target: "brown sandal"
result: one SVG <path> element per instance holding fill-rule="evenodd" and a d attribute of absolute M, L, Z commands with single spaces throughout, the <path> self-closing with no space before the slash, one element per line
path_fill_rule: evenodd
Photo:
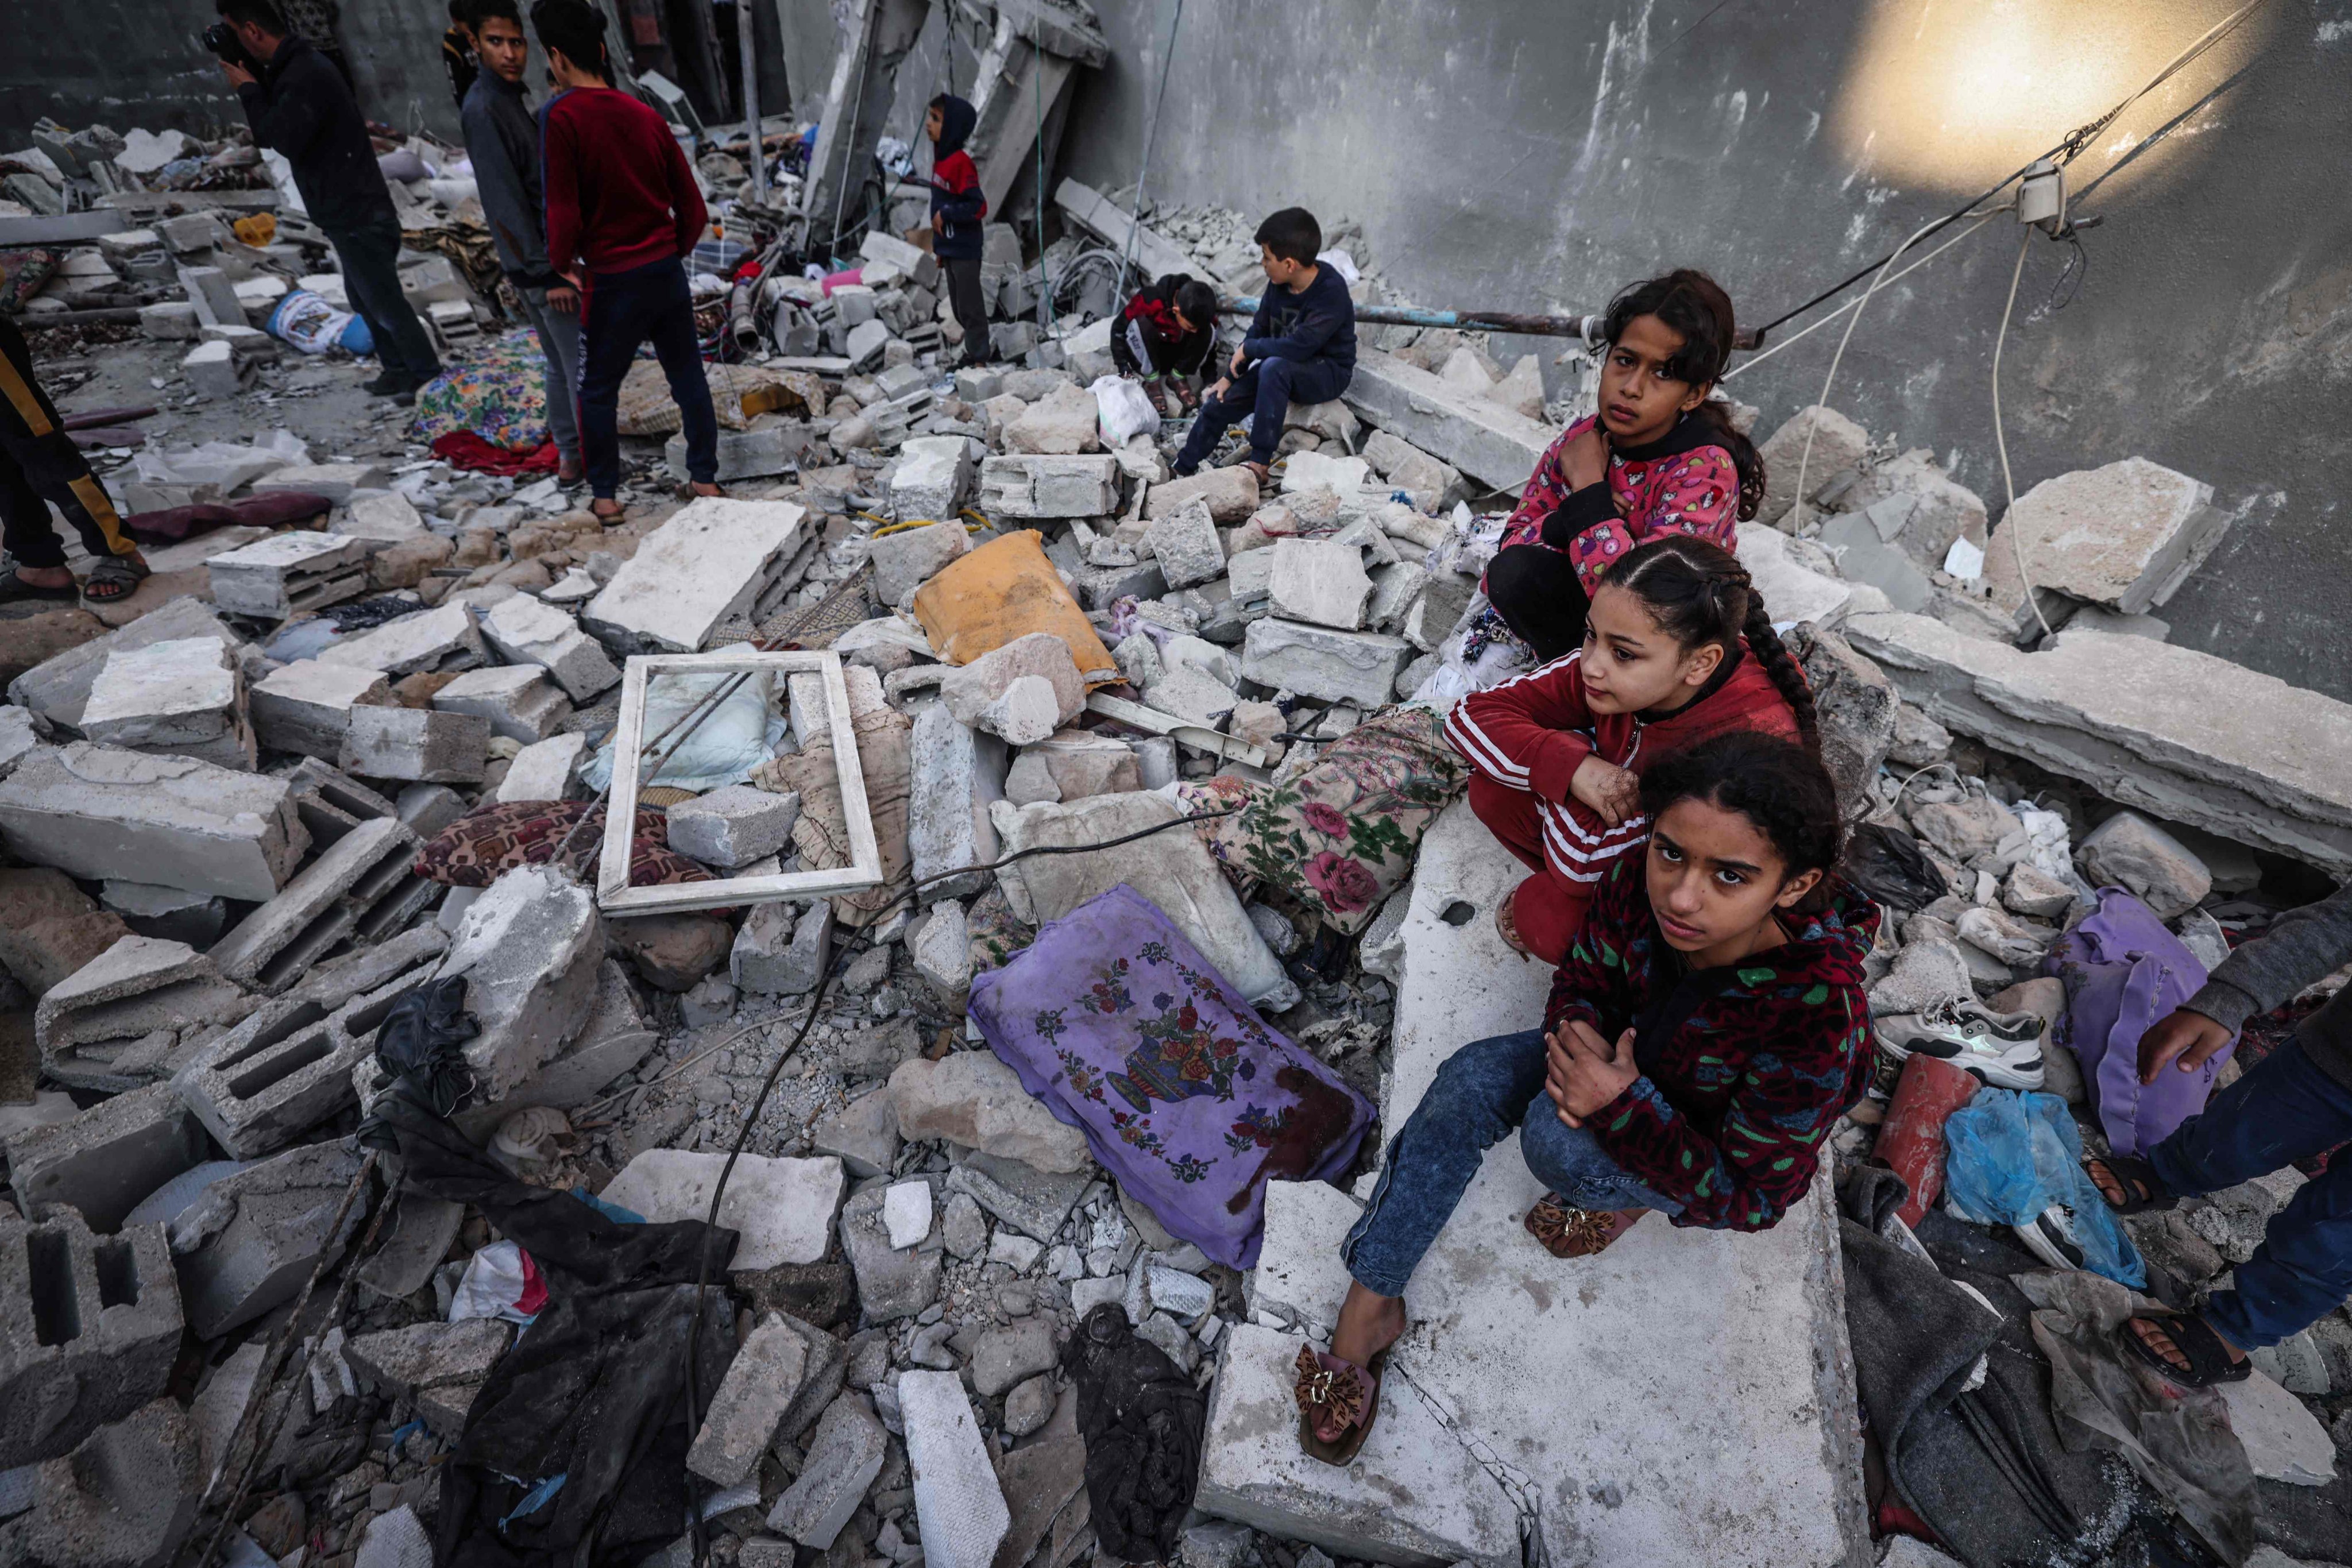
<path fill-rule="evenodd" d="M 1372 1357 L 1367 1367 L 1303 1345 L 1297 1361 L 1294 1397 L 1300 1409 L 1298 1434 L 1301 1449 L 1311 1458 L 1337 1467 L 1349 1466 L 1361 1447 L 1377 1417 L 1381 1377 L 1390 1349 L 1386 1348 Z M 1339 1437 L 1327 1443 L 1316 1432 L 1318 1414 L 1327 1410 L 1337 1413 L 1342 1420 Z"/>
<path fill-rule="evenodd" d="M 1568 1205 L 1555 1194 L 1548 1193 L 1528 1214 L 1523 1222 L 1525 1228 L 1556 1258 L 1570 1258 L 1598 1254 L 1638 1222 L 1648 1210 L 1640 1208 L 1611 1211 L 1593 1211 Z"/>
<path fill-rule="evenodd" d="M 1504 943 L 1521 957 L 1524 962 L 1534 962 L 1535 955 L 1519 934 L 1515 917 L 1515 906 L 1517 889 L 1513 887 L 1496 906 L 1495 922 L 1497 932 Z"/>

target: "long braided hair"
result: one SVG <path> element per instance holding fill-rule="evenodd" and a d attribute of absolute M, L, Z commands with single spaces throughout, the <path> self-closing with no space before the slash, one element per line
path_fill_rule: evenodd
<path fill-rule="evenodd" d="M 1817 759 L 1821 752 L 1818 712 L 1805 675 L 1774 630 L 1763 600 L 1746 568 L 1728 551 L 1691 535 L 1665 535 L 1649 540 L 1615 563 L 1602 578 L 1602 584 L 1626 590 L 1643 604 L 1655 624 L 1685 652 L 1716 642 L 1730 651 L 1741 638 L 1793 711 L 1804 750 Z"/>

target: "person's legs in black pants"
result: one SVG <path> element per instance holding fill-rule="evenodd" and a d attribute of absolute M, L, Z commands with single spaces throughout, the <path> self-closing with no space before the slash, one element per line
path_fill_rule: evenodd
<path fill-rule="evenodd" d="M 395 221 L 387 219 L 357 230 L 328 231 L 341 266 L 347 297 L 353 310 L 366 321 L 384 372 L 384 391 L 395 395 L 412 391 L 441 374 L 442 367 L 429 337 L 401 289 L 397 266 L 401 235 Z"/>
<path fill-rule="evenodd" d="M 0 540 L 27 584 L 54 589 L 71 588 L 64 551 L 52 528 L 47 503 L 54 503 L 76 529 L 86 549 L 102 562 L 119 561 L 142 569 L 135 544 L 123 530 L 113 502 L 60 425 L 57 411 L 37 382 L 27 343 L 16 325 L 0 316 Z M 126 572 L 118 570 L 92 579 L 90 597 L 101 600 L 123 596 L 136 584 Z"/>
<path fill-rule="evenodd" d="M 992 335 L 981 284 L 982 261 L 980 258 L 947 258 L 940 263 L 947 276 L 952 312 L 964 333 L 962 365 L 979 365 L 993 360 Z"/>
<path fill-rule="evenodd" d="M 1177 477 L 1190 476 L 1213 452 L 1228 427 L 1249 417 L 1259 395 L 1260 366 L 1252 365 L 1231 378 L 1231 383 L 1222 395 L 1203 398 L 1184 444 L 1173 466 Z"/>
<path fill-rule="evenodd" d="M 1583 642 L 1590 600 L 1568 554 L 1528 542 L 1500 550 L 1487 567 L 1485 584 L 1488 601 L 1515 636 L 1528 645 L 1542 664 L 1574 651 Z"/>
<path fill-rule="evenodd" d="M 582 454 L 594 500 L 616 500 L 619 478 L 616 397 L 640 342 L 651 339 L 681 413 L 690 481 L 714 485 L 717 468 L 717 422 L 700 359 L 688 289 L 682 265 L 675 259 L 620 273 L 594 277 L 586 295 L 587 305 L 581 353 L 579 410 Z"/>
<path fill-rule="evenodd" d="M 1308 405 L 1332 400 L 1344 388 L 1349 372 L 1328 361 L 1297 361 L 1276 358 L 1264 361 L 1257 367 L 1257 387 L 1251 434 L 1250 460 L 1262 465 L 1271 464 L 1282 436 L 1285 417 L 1292 402 Z"/>

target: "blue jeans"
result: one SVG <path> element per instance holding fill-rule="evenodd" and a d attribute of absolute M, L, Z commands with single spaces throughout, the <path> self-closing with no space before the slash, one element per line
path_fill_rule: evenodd
<path fill-rule="evenodd" d="M 617 493 L 620 468 L 617 427 L 617 395 L 642 342 L 651 342 L 681 415 L 689 479 L 698 483 L 715 483 L 718 468 L 718 423 L 703 368 L 687 277 L 682 264 L 675 258 L 617 273 L 593 275 L 587 293 L 579 375 L 579 434 L 584 466 L 595 499 L 613 499 Z"/>
<path fill-rule="evenodd" d="M 397 263 L 402 237 L 396 219 L 387 216 L 357 230 L 325 230 L 341 265 L 347 301 L 367 324 L 383 371 L 420 385 L 441 374 L 442 366 L 431 340 L 401 287 Z"/>
<path fill-rule="evenodd" d="M 1297 361 L 1270 358 L 1244 369 L 1219 397 L 1204 399 L 1174 466 L 1179 476 L 1192 473 L 1213 450 L 1227 428 L 1245 418 L 1251 419 L 1251 460 L 1271 463 L 1290 402 L 1313 405 L 1337 398 L 1351 378 L 1352 369 L 1327 360 Z"/>
<path fill-rule="evenodd" d="M 1546 1047 L 1540 1028 L 1473 1042 L 1445 1061 L 1416 1110 L 1392 1141 L 1369 1205 L 1342 1245 L 1342 1257 L 1355 1280 L 1382 1296 L 1399 1296 L 1479 1170 L 1486 1151 L 1518 1128 L 1528 1167 L 1569 1205 L 1593 1210 L 1648 1208 L 1675 1215 L 1685 1205 L 1646 1187 L 1613 1163 L 1590 1131 L 1563 1124 L 1545 1088 Z"/>
<path fill-rule="evenodd" d="M 2227 1188 L 2320 1153 L 2352 1136 L 2352 1091 L 2312 1063 L 2298 1042 L 2291 1040 L 2209 1100 L 2208 1107 L 2148 1152 L 2147 1159 L 2167 1188 L 2179 1196 L 2197 1195 Z M 2268 1221 L 2263 1242 L 2250 1261 L 2234 1268 L 2233 1289 L 2211 1295 L 2204 1313 L 2226 1339 L 2244 1351 L 2273 1345 L 2300 1331 L 2352 1296 L 2352 1160 L 2340 1160 L 2296 1191 L 2289 1205 Z"/>

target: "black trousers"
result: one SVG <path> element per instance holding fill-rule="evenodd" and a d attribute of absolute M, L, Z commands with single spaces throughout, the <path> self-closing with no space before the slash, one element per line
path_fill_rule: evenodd
<path fill-rule="evenodd" d="M 1515 636 L 1530 647 L 1540 662 L 1549 662 L 1575 650 L 1583 642 L 1590 601 L 1570 557 L 1564 552 L 1525 542 L 1501 550 L 1488 565 L 1485 582 L 1488 600 Z"/>
<path fill-rule="evenodd" d="M 54 502 L 78 531 L 86 548 L 94 555 L 131 555 L 138 547 L 123 530 L 113 503 L 70 438 L 62 431 L 60 416 L 36 380 L 29 349 L 18 328 L 6 316 L 0 316 L 0 542 L 20 566 L 52 569 L 66 565 L 65 551 L 52 526 L 47 504 Z"/>
<path fill-rule="evenodd" d="M 349 304 L 367 322 L 378 357 L 385 371 L 404 377 L 419 386 L 441 374 L 442 366 L 429 337 L 400 285 L 397 262 L 402 235 L 395 219 L 387 216 L 359 228 L 325 230 L 340 259 Z"/>
<path fill-rule="evenodd" d="M 943 258 L 940 264 L 946 276 L 952 311 L 964 334 L 962 363 L 974 365 L 987 363 L 994 358 L 986 304 L 981 288 L 982 260 L 978 258 Z"/>

